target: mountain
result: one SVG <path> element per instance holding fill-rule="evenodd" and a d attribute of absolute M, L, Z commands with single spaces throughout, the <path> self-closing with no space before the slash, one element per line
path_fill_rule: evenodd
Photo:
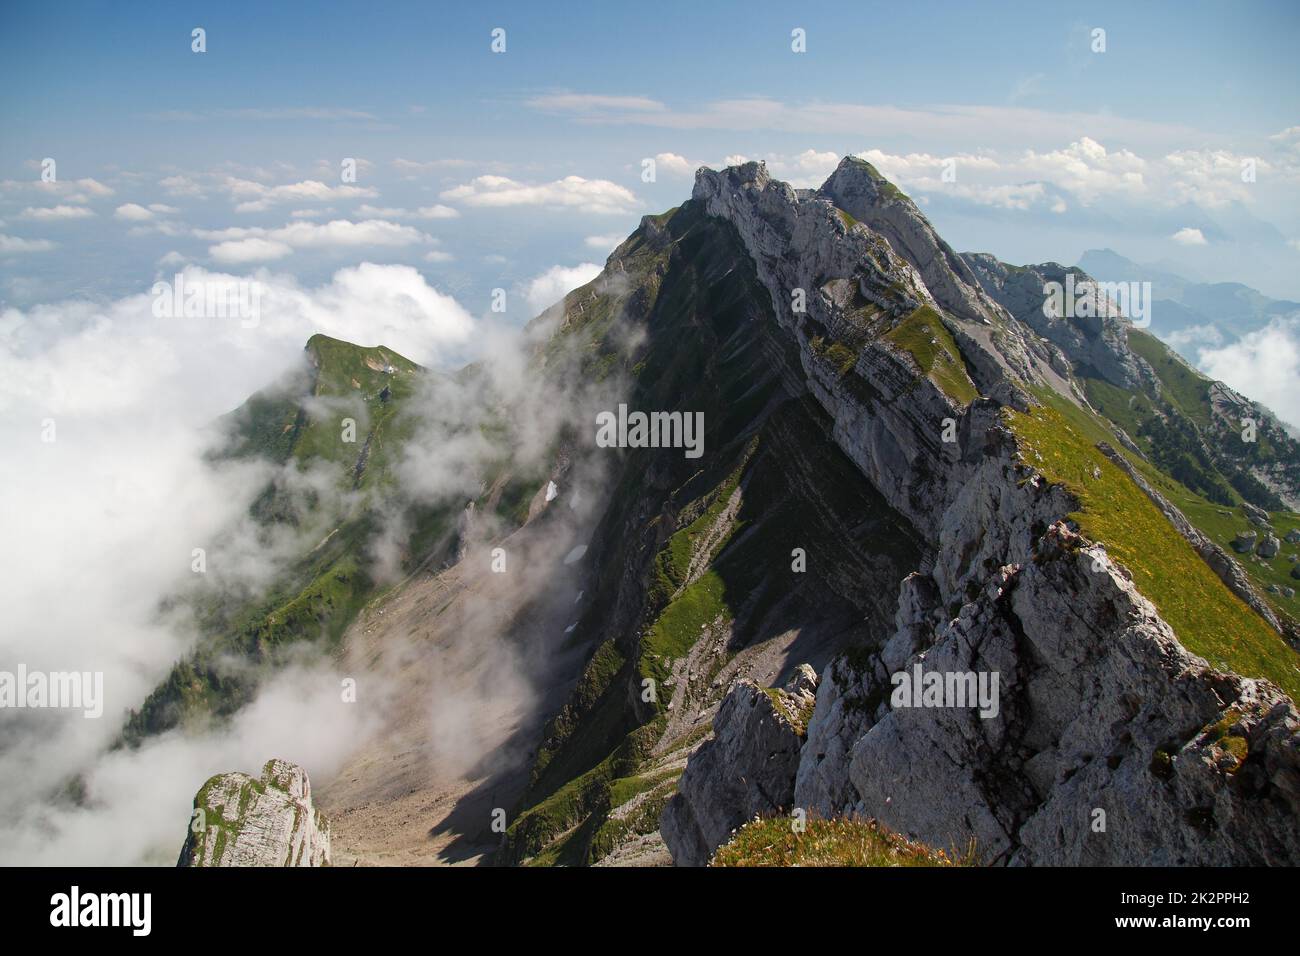
<path fill-rule="evenodd" d="M 758 163 L 698 172 L 690 201 L 641 223 L 594 278 L 531 323 L 523 358 L 504 379 L 485 366 L 442 377 L 383 351 L 313 338 L 303 370 L 234 413 L 227 454 L 278 466 L 254 517 L 262 528 L 321 526 L 329 554 L 290 562 L 274 599 L 210 616 L 213 647 L 257 656 L 269 669 L 290 607 L 294 640 L 326 642 L 335 661 L 379 698 L 377 730 L 314 794 L 330 822 L 334 862 L 642 865 L 791 859 L 763 830 L 802 810 L 827 859 L 995 864 L 1294 864 L 1300 860 L 1300 726 L 1294 553 L 1300 534 L 1297 446 L 1259 406 L 1198 374 L 1088 285 L 1088 274 L 1052 263 L 1018 266 L 952 250 L 911 200 L 862 160 L 845 159 L 819 190 L 793 190 Z M 1075 316 L 1044 308 L 1045 287 L 1069 278 L 1089 305 Z M 240 704 L 211 654 L 205 706 L 219 717 Z M 353 560 L 360 579 L 344 600 L 313 600 L 338 563 Z M 400 545 L 399 574 L 375 576 L 375 539 Z M 657 413 L 646 428 L 600 442 L 601 423 Z M 175 712 L 191 704 L 185 673 L 158 692 Z M 1241 415 L 1257 415 L 1258 441 L 1232 443 Z M 355 417 L 364 445 L 341 448 L 338 423 Z M 343 494 L 298 480 L 320 464 Z M 441 468 L 460 480 L 412 491 Z M 685 439 L 701 413 L 702 447 Z M 1228 551 L 1249 530 L 1249 553 Z"/>
<path fill-rule="evenodd" d="M 1086 251 L 1079 260 L 1078 267 L 1101 282 L 1151 282 L 1154 296 L 1151 320 L 1151 333 L 1174 345 L 1188 360 L 1196 361 L 1195 346 L 1227 344 L 1264 327 L 1273 319 L 1300 313 L 1300 302 L 1272 299 L 1239 282 L 1197 283 L 1169 271 L 1134 262 L 1109 249 Z M 1202 329 L 1200 337 L 1179 336 L 1175 333 Z M 1207 341 L 1205 333 L 1215 336 Z"/>

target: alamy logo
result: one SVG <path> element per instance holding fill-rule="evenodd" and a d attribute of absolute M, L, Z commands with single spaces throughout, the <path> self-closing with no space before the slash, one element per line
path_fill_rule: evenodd
<path fill-rule="evenodd" d="M 255 281 L 227 278 L 186 281 L 184 274 L 177 272 L 172 283 L 160 281 L 153 285 L 151 291 L 154 298 L 152 311 L 155 318 L 211 318 L 215 319 L 238 318 L 242 328 L 255 328 L 260 322 L 261 283 Z"/>
<path fill-rule="evenodd" d="M 704 441 L 704 412 L 628 412 L 626 404 L 619 404 L 617 413 L 605 410 L 596 415 L 597 432 L 596 443 L 599 447 L 656 448 L 685 448 L 685 458 L 693 459 L 702 456 Z"/>
<path fill-rule="evenodd" d="M 151 893 L 81 893 L 78 886 L 72 885 L 70 893 L 56 893 L 51 898 L 50 925 L 56 927 L 131 927 L 135 937 L 148 936 L 151 931 Z"/>
<path fill-rule="evenodd" d="M 1043 289 L 1044 298 L 1043 313 L 1047 318 L 1091 318 L 1099 316 L 1125 316 L 1137 328 L 1147 328 L 1151 325 L 1152 282 L 1099 282 L 1086 278 L 1076 284 L 1074 273 L 1067 273 L 1064 284 L 1054 281 L 1045 282 Z"/>
<path fill-rule="evenodd" d="M 890 701 L 893 708 L 926 707 L 970 708 L 978 706 L 980 718 L 993 719 L 999 712 L 999 672 L 985 672 L 925 671 L 918 662 L 912 672 L 900 671 L 891 675 L 891 682 L 894 686 Z"/>
<path fill-rule="evenodd" d="M 55 708 L 82 709 L 86 718 L 100 718 L 103 712 L 103 672 L 29 672 L 24 664 L 19 664 L 16 672 L 0 671 L 0 708 Z"/>

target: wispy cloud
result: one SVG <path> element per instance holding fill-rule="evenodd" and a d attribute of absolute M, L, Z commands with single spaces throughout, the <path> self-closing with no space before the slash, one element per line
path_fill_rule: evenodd
<path fill-rule="evenodd" d="M 60 204 L 52 207 L 28 207 L 18 214 L 17 218 L 38 221 L 52 221 L 81 219 L 95 217 L 94 211 L 84 206 L 76 206 Z"/>
<path fill-rule="evenodd" d="M 528 206 L 572 208 L 584 213 L 607 214 L 626 213 L 638 207 L 640 203 L 629 189 L 608 180 L 570 176 L 547 183 L 527 184 L 503 176 L 485 175 L 474 178 L 468 183 L 440 192 L 441 199 L 476 207 L 497 207 Z"/>
<path fill-rule="evenodd" d="M 7 254 L 16 254 L 49 251 L 55 248 L 55 244 L 51 241 L 42 239 L 26 239 L 0 233 L 0 255 Z"/>
<path fill-rule="evenodd" d="M 298 202 L 325 202 L 364 198 L 376 198 L 378 193 L 376 189 L 346 184 L 331 186 L 317 180 L 305 180 L 300 182 L 275 186 L 270 186 L 249 180 L 230 177 L 223 183 L 233 199 L 242 199 L 235 207 L 236 212 L 243 213 L 264 211 L 277 203 Z"/>
<path fill-rule="evenodd" d="M 224 264 L 241 264 L 279 259 L 298 249 L 327 249 L 369 247 L 392 248 L 434 242 L 431 237 L 411 227 L 377 219 L 360 221 L 335 220 L 322 224 L 298 221 L 273 230 L 257 227 L 234 227 L 218 230 L 194 230 L 196 238 L 217 242 L 208 250 L 211 257 Z"/>
<path fill-rule="evenodd" d="M 369 112 L 345 108 L 329 107 L 287 107 L 283 108 L 225 108 L 205 110 L 168 110 L 145 114 L 148 119 L 168 121 L 193 122 L 216 119 L 238 119 L 263 121 L 310 120 L 337 121 L 378 121 L 379 117 Z"/>
<path fill-rule="evenodd" d="M 589 116 L 600 114 L 643 114 L 668 113 L 668 107 L 660 101 L 645 96 L 629 96 L 569 93 L 551 93 L 532 97 L 526 101 L 528 106 L 539 111 L 559 113 L 578 114 Z"/>
<path fill-rule="evenodd" d="M 680 129 L 751 131 L 778 130 L 788 132 L 870 135 L 874 137 L 917 136 L 955 142 L 987 143 L 991 141 L 1024 142 L 1028 133 L 1034 142 L 1047 143 L 1076 139 L 1080 129 L 1089 129 L 1094 136 L 1146 142 L 1167 142 L 1200 134 L 1191 127 L 1126 118 L 1111 114 L 1054 111 L 1016 106 L 954 104 L 917 107 L 826 101 L 790 102 L 759 96 L 710 101 L 696 108 L 675 109 L 650 99 L 632 98 L 634 104 L 620 106 L 621 97 L 592 94 L 559 94 L 532 98 L 525 103 L 536 111 L 567 115 L 580 122 L 643 125 Z"/>

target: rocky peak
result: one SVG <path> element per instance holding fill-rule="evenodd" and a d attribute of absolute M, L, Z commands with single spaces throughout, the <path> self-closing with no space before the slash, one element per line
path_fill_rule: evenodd
<path fill-rule="evenodd" d="M 238 771 L 210 777 L 196 795 L 188 834 L 177 864 L 183 867 L 239 866 L 327 866 L 330 860 L 330 825 L 313 805 L 310 782 L 304 769 L 287 761 L 271 758 L 264 766 L 259 780 Z"/>
<path fill-rule="evenodd" d="M 886 238 L 895 252 L 913 266 L 923 277 L 929 290 L 941 306 L 958 319 L 988 324 L 1002 315 L 1001 309 L 982 290 L 971 268 L 938 234 L 913 201 L 864 160 L 850 156 L 843 160 L 817 193 L 868 227 Z"/>

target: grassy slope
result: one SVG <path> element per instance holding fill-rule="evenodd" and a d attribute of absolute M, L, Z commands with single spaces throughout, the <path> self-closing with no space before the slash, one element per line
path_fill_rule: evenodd
<path fill-rule="evenodd" d="M 1096 378 L 1081 377 L 1090 404 L 1125 430 L 1152 461 L 1129 456 L 1136 468 L 1200 530 L 1227 549 L 1239 531 L 1262 530 L 1250 523 L 1240 506 L 1243 498 L 1229 476 L 1222 474 L 1212 461 L 1177 454 L 1177 438 L 1169 439 L 1159 448 L 1151 436 L 1167 432 L 1158 424 L 1157 405 L 1148 395 L 1125 392 Z M 1209 389 L 1212 381 L 1191 368 L 1158 339 L 1140 330 L 1129 330 L 1129 340 L 1133 350 L 1153 366 L 1169 401 L 1164 413 L 1173 412 L 1204 431 L 1210 424 Z M 1300 582 L 1289 575 L 1295 565 L 1288 557 L 1300 553 L 1300 545 L 1283 542 L 1279 554 L 1270 560 L 1246 555 L 1237 558 L 1277 614 L 1300 620 L 1300 594 L 1287 598 L 1281 588 L 1300 589 Z M 1270 510 L 1271 522 L 1281 540 L 1289 530 L 1300 528 L 1300 514 L 1283 510 Z M 1237 442 L 1234 451 L 1268 459 L 1276 452 L 1265 440 L 1251 449 Z M 1271 584 L 1279 589 L 1276 594 L 1266 591 Z M 1119 447 L 1109 435 L 1106 440 Z"/>
<path fill-rule="evenodd" d="M 1160 380 L 1160 394 L 1133 393 L 1116 387 L 1084 369 L 1079 376 L 1091 405 L 1120 426 L 1161 469 L 1198 496 L 1228 508 L 1246 500 L 1269 510 L 1279 509 L 1283 502 L 1248 471 L 1251 464 L 1268 465 L 1289 451 L 1272 443 L 1268 430 L 1262 430 L 1253 443 L 1243 442 L 1235 424 L 1230 426 L 1214 417 L 1210 401 L 1211 380 L 1192 368 L 1161 341 L 1143 330 L 1131 329 L 1127 338 L 1133 351 L 1148 362 Z"/>
<path fill-rule="evenodd" d="M 272 666 L 278 648 L 298 640 L 329 644 L 337 642 L 363 608 L 383 594 L 365 568 L 364 553 L 378 525 L 367 503 L 334 518 L 338 524 L 326 540 L 292 565 L 258 597 L 232 609 L 217 600 L 201 599 L 197 611 L 205 637 L 191 656 L 177 663 L 168 676 L 129 717 L 122 736 L 132 744 L 152 733 L 233 713 L 253 696 L 259 677 L 257 666 L 235 677 L 218 662 L 231 652 L 258 666 Z M 318 334 L 305 345 L 307 361 L 284 381 L 257 394 L 223 420 L 230 434 L 226 458 L 260 458 L 281 464 L 334 467 L 340 488 L 361 491 L 364 501 L 390 494 L 394 480 L 391 467 L 418 423 L 413 415 L 402 414 L 423 376 L 432 374 L 389 348 L 359 346 Z M 408 569 L 426 557 L 444 552 L 452 538 L 459 506 L 412 506 L 409 512 Z M 295 508 L 269 487 L 253 506 L 254 516 L 264 523 L 297 523 Z M 498 508 L 508 523 L 515 524 L 541 479 L 509 482 Z M 356 421 L 355 442 L 343 441 L 342 418 Z M 328 410 L 312 418 L 304 408 L 309 397 Z"/>
<path fill-rule="evenodd" d="M 978 393 L 965 367 L 960 351 L 953 338 L 936 313 L 928 306 L 922 306 L 884 335 L 885 339 L 909 353 L 923 373 L 948 396 L 964 406 L 978 397 Z"/>
<path fill-rule="evenodd" d="M 791 818 L 768 818 L 751 821 L 737 830 L 730 841 L 717 850 L 710 864 L 715 867 L 939 867 L 968 865 L 963 856 L 949 854 L 906 839 L 873 821 L 839 818 L 829 820 L 809 819 L 803 833 L 795 832 Z"/>
<path fill-rule="evenodd" d="M 1154 604 L 1187 648 L 1218 666 L 1248 676 L 1269 678 L 1294 698 L 1300 696 L 1300 657 L 1236 596 L 1231 593 L 1149 499 L 1126 475 L 1095 448 L 1097 440 L 1115 441 L 1101 422 L 1054 394 L 1041 393 L 1047 404 L 1026 414 L 1007 410 L 1008 423 L 1024 443 L 1027 463 L 1070 488 L 1081 500 L 1081 511 L 1073 516 L 1086 536 L 1103 544 L 1112 558 L 1128 568 L 1138 589 Z"/>

